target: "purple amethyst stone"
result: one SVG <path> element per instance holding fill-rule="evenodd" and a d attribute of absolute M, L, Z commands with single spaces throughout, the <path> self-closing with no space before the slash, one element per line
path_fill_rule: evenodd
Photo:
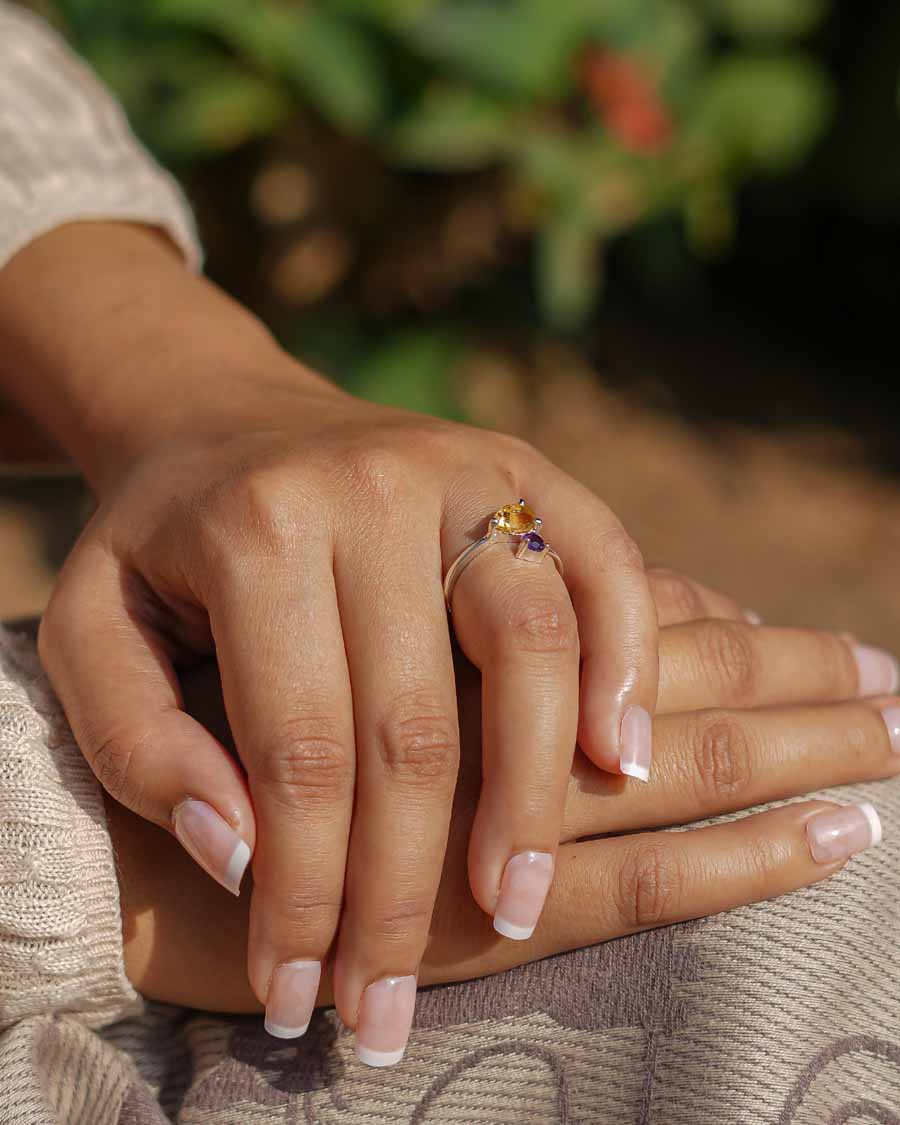
<path fill-rule="evenodd" d="M 536 532 L 532 531 L 525 534 L 523 537 L 527 544 L 527 549 L 534 551 L 542 551 L 546 545 L 542 537 Z"/>

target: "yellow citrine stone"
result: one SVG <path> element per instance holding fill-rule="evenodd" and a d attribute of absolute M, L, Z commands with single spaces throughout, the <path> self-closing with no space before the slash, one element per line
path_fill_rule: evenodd
<path fill-rule="evenodd" d="M 493 518 L 496 530 L 510 534 L 525 534 L 536 529 L 536 517 L 534 511 L 526 504 L 513 503 L 501 507 L 495 514 Z"/>

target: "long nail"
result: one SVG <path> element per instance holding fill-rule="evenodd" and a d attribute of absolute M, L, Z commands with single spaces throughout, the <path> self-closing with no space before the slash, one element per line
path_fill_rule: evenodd
<path fill-rule="evenodd" d="M 173 825 L 177 838 L 185 849 L 206 872 L 234 895 L 238 895 L 241 880 L 251 857 L 250 848 L 216 811 L 205 802 L 187 797 L 173 809 Z"/>
<path fill-rule="evenodd" d="M 416 979 L 413 975 L 384 978 L 367 987 L 362 996 L 357 1023 L 356 1040 L 356 1053 L 362 1063 L 375 1067 L 395 1065 L 404 1055 L 412 1024 L 416 994 Z"/>
<path fill-rule="evenodd" d="M 302 1036 L 308 1028 L 315 1005 L 321 974 L 321 965 L 320 961 L 296 960 L 279 964 L 273 973 L 266 1000 L 265 1029 L 269 1034 L 278 1038 L 289 1039 Z"/>
<path fill-rule="evenodd" d="M 835 809 L 830 809 L 814 815 L 807 821 L 806 830 L 808 843 L 814 860 L 819 863 L 828 863 L 848 858 L 869 847 L 878 845 L 882 838 L 881 822 L 875 809 L 868 801 Z"/>
<path fill-rule="evenodd" d="M 623 717 L 620 730 L 620 768 L 623 773 L 646 782 L 649 778 L 652 750 L 652 719 L 648 712 L 640 706 L 632 706 Z"/>
<path fill-rule="evenodd" d="M 886 708 L 882 712 L 882 716 L 888 731 L 891 747 L 894 752 L 900 753 L 900 707 L 895 706 Z"/>
<path fill-rule="evenodd" d="M 900 666 L 890 653 L 875 647 L 856 643 L 853 647 L 853 654 L 858 668 L 858 696 L 865 697 L 881 694 L 893 694 L 900 686 Z"/>
<path fill-rule="evenodd" d="M 525 940 L 531 937 L 537 925 L 553 876 L 554 864 L 552 854 L 530 851 L 517 854 L 507 862 L 503 875 L 493 922 L 494 929 L 503 936 L 515 940 Z"/>

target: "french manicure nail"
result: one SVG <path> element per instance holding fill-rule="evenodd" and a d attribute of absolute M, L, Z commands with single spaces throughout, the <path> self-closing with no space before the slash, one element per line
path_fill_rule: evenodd
<path fill-rule="evenodd" d="M 537 925 L 552 880 L 554 864 L 552 854 L 529 851 L 517 854 L 507 862 L 502 878 L 493 923 L 495 931 L 512 940 L 525 940 L 531 937 Z"/>
<path fill-rule="evenodd" d="M 266 1000 L 265 1029 L 272 1036 L 284 1039 L 296 1038 L 305 1034 L 313 1013 L 321 975 L 321 965 L 319 961 L 295 960 L 279 964 L 273 973 Z"/>
<path fill-rule="evenodd" d="M 890 740 L 891 747 L 894 752 L 900 753 L 900 707 L 895 706 L 886 708 L 882 711 L 882 716 L 888 731 Z"/>
<path fill-rule="evenodd" d="M 817 814 L 809 819 L 806 826 L 807 840 L 814 860 L 819 863 L 828 863 L 847 858 L 869 847 L 878 845 L 882 838 L 881 822 L 875 809 L 868 801 L 835 809 L 830 809 Z"/>
<path fill-rule="evenodd" d="M 413 1019 L 416 994 L 416 976 L 408 975 L 381 979 L 367 987 L 362 996 L 357 1023 L 356 1040 L 356 1053 L 362 1063 L 375 1067 L 395 1065 L 404 1055 Z"/>
<path fill-rule="evenodd" d="M 856 643 L 852 648 L 858 671 L 858 696 L 865 697 L 881 694 L 895 693 L 900 685 L 900 668 L 892 655 L 884 650 L 871 646 Z"/>
<path fill-rule="evenodd" d="M 625 714 L 622 720 L 620 731 L 620 768 L 623 773 L 646 782 L 649 778 L 652 750 L 652 719 L 648 712 L 640 706 L 633 706 Z"/>
<path fill-rule="evenodd" d="M 173 826 L 178 840 L 195 861 L 211 876 L 234 895 L 238 895 L 241 880 L 251 857 L 250 847 L 208 803 L 187 797 L 173 809 Z"/>
<path fill-rule="evenodd" d="M 747 609 L 744 612 L 744 616 L 748 623 L 755 626 L 763 625 L 763 618 L 757 612 Z"/>

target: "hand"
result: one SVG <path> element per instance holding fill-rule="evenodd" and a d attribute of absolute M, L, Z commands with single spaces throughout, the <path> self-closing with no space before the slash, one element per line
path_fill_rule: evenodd
<path fill-rule="evenodd" d="M 173 828 L 193 856 L 232 891 L 254 853 L 248 974 L 257 997 L 278 1005 L 279 965 L 303 959 L 314 970 L 335 941 L 339 1007 L 349 1021 L 372 981 L 418 972 L 443 862 L 458 762 L 458 733 L 450 640 L 440 580 L 455 556 L 482 532 L 492 511 L 522 495 L 535 504 L 565 565 L 565 583 L 549 561 L 529 566 L 506 545 L 485 551 L 460 578 L 453 599 L 453 626 L 464 652 L 482 672 L 485 773 L 469 844 L 469 879 L 476 902 L 507 935 L 523 937 L 533 928 L 552 875 L 575 736 L 597 766 L 647 777 L 657 684 L 657 619 L 637 549 L 605 505 L 519 440 L 355 401 L 286 357 L 248 315 L 184 270 L 147 231 L 80 227 L 55 232 L 28 248 L 0 279 L 0 320 L 19 341 L 32 304 L 54 319 L 76 376 L 62 378 L 62 401 L 83 405 L 55 424 L 95 483 L 100 505 L 66 563 L 40 631 L 41 655 L 86 757 L 109 794 L 159 826 Z M 215 650 L 242 770 L 182 707 L 175 671 Z M 531 921 L 513 925 L 506 916 L 502 885 L 526 862 L 536 883 Z M 55 371 L 56 357 L 34 335 L 20 369 Z M 73 344 L 88 324 L 103 337 Z"/>
<path fill-rule="evenodd" d="M 879 664 L 870 651 L 857 652 L 847 639 L 816 631 L 749 627 L 735 604 L 669 572 L 648 572 L 660 613 L 660 695 L 655 734 L 656 767 L 647 788 L 598 772 L 577 752 L 569 783 L 556 879 L 535 935 L 521 944 L 500 941 L 467 893 L 465 840 L 477 803 L 480 769 L 478 678 L 468 668 L 459 669 L 462 771 L 445 867 L 419 985 L 467 979 L 631 932 L 712 913 L 785 893 L 836 873 L 851 853 L 872 843 L 871 812 L 809 800 L 691 832 L 646 832 L 647 828 L 689 822 L 830 786 L 894 776 L 900 773 L 900 729 L 896 697 L 856 699 L 861 671 L 874 679 Z M 138 989 L 152 998 L 212 1010 L 240 1012 L 260 1010 L 240 973 L 247 930 L 247 909 L 204 881 L 169 839 L 110 802 L 111 829 L 121 865 L 127 972 Z M 412 1012 L 407 982 L 394 986 L 408 1004 L 397 1024 L 379 1027 L 362 1011 L 352 1022 L 365 1049 L 395 1052 L 401 1048 Z M 191 708 L 227 740 L 213 665 L 195 674 L 187 688 Z M 281 1011 L 284 1022 L 307 1021 L 315 993 L 300 976 L 293 1010 Z M 332 1002 L 331 974 L 325 974 L 317 1003 Z M 600 832 L 623 834 L 585 841 Z"/>

